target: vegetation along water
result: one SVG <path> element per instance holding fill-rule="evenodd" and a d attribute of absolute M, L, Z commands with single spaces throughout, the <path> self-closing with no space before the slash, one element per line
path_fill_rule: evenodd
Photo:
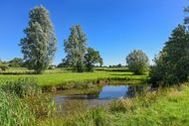
<path fill-rule="evenodd" d="M 125 59 L 125 65 L 121 64 L 108 66 L 104 64 L 103 53 L 89 44 L 86 34 L 81 25 L 77 24 L 71 26 L 69 34 L 63 44 L 65 55 L 59 64 L 54 64 L 53 60 L 58 49 L 57 44 L 58 40 L 55 33 L 55 29 L 50 16 L 50 12 L 43 6 L 37 6 L 30 10 L 28 24 L 24 30 L 24 35 L 20 40 L 19 45 L 23 58 L 14 58 L 10 60 L 0 60 L 0 126 L 188 126 L 189 124 L 189 26 L 189 17 L 184 17 L 184 22 L 176 26 L 160 52 L 155 57 L 152 64 L 146 53 L 140 49 L 135 49 L 128 54 Z M 188 14 L 189 6 L 183 10 Z"/>

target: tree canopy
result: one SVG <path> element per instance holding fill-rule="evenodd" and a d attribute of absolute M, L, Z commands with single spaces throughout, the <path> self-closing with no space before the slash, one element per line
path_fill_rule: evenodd
<path fill-rule="evenodd" d="M 84 70 L 84 58 L 87 48 L 87 39 L 85 34 L 82 30 L 80 25 L 74 25 L 76 26 L 72 26 L 70 30 L 71 32 L 70 36 L 69 36 L 68 40 L 66 40 L 64 41 L 64 45 L 65 49 L 64 49 L 67 54 L 64 60 L 65 61 L 69 64 L 69 66 L 73 67 L 75 71 L 79 72 L 83 72 Z"/>
<path fill-rule="evenodd" d="M 103 64 L 103 60 L 100 55 L 99 51 L 97 51 L 92 48 L 88 48 L 87 51 L 87 53 L 85 55 L 85 60 L 86 70 L 89 71 L 93 71 L 94 67 L 95 64 L 99 63 L 101 67 Z"/>
<path fill-rule="evenodd" d="M 135 50 L 131 52 L 126 58 L 126 60 L 129 70 L 135 73 L 136 74 L 145 74 L 146 71 L 147 73 L 149 66 L 149 60 L 146 54 L 141 50 Z"/>
<path fill-rule="evenodd" d="M 31 69 L 33 69 L 37 72 L 35 73 L 40 73 L 46 69 L 51 63 L 53 59 L 56 49 L 56 38 L 54 33 L 54 29 L 52 23 L 50 19 L 49 13 L 44 7 L 40 6 L 39 7 L 35 7 L 34 9 L 30 11 L 29 16 L 29 21 L 28 26 L 24 31 L 24 32 L 26 35 L 26 37 L 22 39 L 21 40 L 20 44 L 21 48 L 21 50 L 24 56 L 24 60 L 26 63 L 28 68 Z"/>
<path fill-rule="evenodd" d="M 184 25 L 178 25 L 172 32 L 171 36 L 167 42 L 166 41 L 165 46 L 159 55 L 155 60 L 155 64 L 152 68 L 150 76 L 151 76 L 151 82 L 155 84 L 156 85 L 163 85 L 163 86 L 181 83 L 187 81 L 189 74 L 189 34 Z"/>

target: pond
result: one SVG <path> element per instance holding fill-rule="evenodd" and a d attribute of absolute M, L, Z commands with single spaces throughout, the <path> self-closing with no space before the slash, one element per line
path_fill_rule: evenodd
<path fill-rule="evenodd" d="M 80 89 L 82 90 L 86 90 L 83 92 L 84 91 L 74 90 L 75 89 L 64 91 L 55 95 L 54 98 L 55 102 L 57 106 L 57 111 L 62 113 L 66 113 L 66 114 L 74 112 L 81 112 L 90 108 L 95 107 L 102 107 L 106 106 L 113 100 L 128 98 L 134 97 L 141 94 L 144 88 L 143 86 L 135 86 L 117 85 L 119 86 L 105 85 L 107 86 L 98 87 L 100 88 L 94 90 L 88 89 Z"/>

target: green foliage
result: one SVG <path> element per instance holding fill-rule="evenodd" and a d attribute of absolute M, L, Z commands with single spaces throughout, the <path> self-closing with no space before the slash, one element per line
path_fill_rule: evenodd
<path fill-rule="evenodd" d="M 67 54 L 66 58 L 64 60 L 69 66 L 73 67 L 75 71 L 79 72 L 83 72 L 84 70 L 84 56 L 86 52 L 87 46 L 86 48 L 87 44 L 87 41 L 85 33 L 83 32 L 80 26 L 81 25 L 75 25 L 77 26 L 72 26 L 70 30 L 71 32 L 70 36 L 69 36 L 68 40 L 66 40 L 64 41 L 65 51 Z"/>
<path fill-rule="evenodd" d="M 129 70 L 130 70 L 136 74 L 144 74 L 148 71 L 149 65 L 149 60 L 146 54 L 141 50 L 136 50 L 132 51 L 126 58 L 126 60 Z"/>
<path fill-rule="evenodd" d="M 9 69 L 8 65 L 6 64 L 0 63 L 0 73 L 1 71 L 4 72 Z"/>
<path fill-rule="evenodd" d="M 178 27 L 174 29 L 169 39 L 165 44 L 165 46 L 160 54 L 155 60 L 155 66 L 153 66 L 151 72 L 150 76 L 151 78 L 151 82 L 155 84 L 153 85 L 160 85 L 164 86 L 176 84 L 184 82 L 188 80 L 189 72 L 189 36 L 188 31 L 187 31 L 185 26 L 181 25 L 178 25 Z"/>
<path fill-rule="evenodd" d="M 189 23 L 189 16 L 187 15 L 184 19 L 184 23 L 188 25 Z M 184 12 L 187 13 L 189 13 L 189 6 L 188 6 L 184 8 Z"/>
<path fill-rule="evenodd" d="M 87 51 L 87 53 L 85 55 L 85 63 L 87 71 L 93 71 L 94 69 L 94 65 L 98 63 L 102 66 L 103 62 L 102 57 L 101 59 L 100 53 L 92 48 L 88 48 Z"/>
<path fill-rule="evenodd" d="M 1 88 L 0 91 L 0 125 L 3 126 L 27 126 L 31 126 L 35 125 L 36 121 L 35 120 L 35 116 L 30 110 L 29 106 L 26 105 L 28 104 L 23 103 L 22 100 L 12 94 L 8 93 L 5 93 Z"/>
<path fill-rule="evenodd" d="M 68 60 L 64 59 L 63 59 L 61 63 L 56 66 L 59 68 L 65 68 L 69 67 L 69 65 Z"/>
<path fill-rule="evenodd" d="M 23 65 L 23 59 L 21 58 L 15 58 L 11 60 L 7 63 L 9 63 L 9 67 L 22 67 Z"/>
<path fill-rule="evenodd" d="M 61 61 L 63 62 L 57 66 L 60 67 L 70 67 L 74 69 L 74 71 L 79 72 L 89 71 L 93 71 L 94 65 L 98 63 L 102 66 L 103 62 L 103 60 L 100 56 L 99 52 L 94 50 L 93 48 L 87 48 L 87 39 L 85 34 L 82 30 L 80 25 L 75 25 L 77 26 L 72 26 L 70 30 L 71 32 L 70 36 L 69 36 L 68 40 L 65 40 L 64 43 L 65 49 L 64 49 L 67 54 L 65 58 Z"/>
<path fill-rule="evenodd" d="M 36 80 L 32 78 L 19 78 L 19 79 L 12 81 L 6 80 L 8 81 L 1 82 L 0 88 L 7 93 L 13 93 L 19 97 L 22 98 L 34 96 L 40 95 L 42 92 L 40 88 L 37 84 Z"/>
<path fill-rule="evenodd" d="M 163 58 L 165 54 L 166 53 L 160 52 L 161 53 L 157 56 L 156 56 L 154 60 L 155 64 L 156 65 L 151 66 L 149 75 L 150 77 L 149 83 L 153 83 L 153 87 L 163 86 L 164 84 L 163 79 L 164 81 L 164 75 L 166 72 L 165 66 L 166 67 L 164 63 Z"/>
<path fill-rule="evenodd" d="M 21 48 L 21 50 L 24 56 L 24 60 L 26 63 L 28 68 L 31 69 L 33 69 L 37 72 L 35 73 L 40 73 L 48 67 L 51 63 L 55 53 L 56 49 L 55 44 L 56 46 L 56 38 L 55 38 L 53 26 L 49 17 L 49 13 L 48 12 L 45 8 L 40 6 L 41 7 L 36 7 L 32 10 L 30 11 L 29 16 L 30 19 L 28 25 L 29 25 L 24 31 L 24 32 L 26 35 L 26 37 L 22 39 L 21 40 L 20 44 Z"/>

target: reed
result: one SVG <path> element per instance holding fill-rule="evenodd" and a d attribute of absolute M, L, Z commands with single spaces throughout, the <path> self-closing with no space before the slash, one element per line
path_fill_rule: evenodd
<path fill-rule="evenodd" d="M 36 121 L 34 113 L 31 112 L 29 106 L 27 104 L 23 103 L 21 99 L 20 99 L 16 96 L 13 95 L 15 94 L 9 94 L 5 92 L 1 89 L 0 90 L 0 125 L 3 126 L 18 126 L 16 125 L 25 126 L 32 126 L 36 124 Z"/>
<path fill-rule="evenodd" d="M 42 93 L 42 92 L 41 88 L 37 85 L 37 81 L 33 78 L 17 78 L 19 79 L 12 81 L 14 80 L 10 81 L 8 80 L 1 82 L 4 83 L 0 85 L 2 86 L 0 86 L 2 90 L 8 93 L 13 93 L 19 97 L 22 98 L 32 96 L 36 96 Z"/>

